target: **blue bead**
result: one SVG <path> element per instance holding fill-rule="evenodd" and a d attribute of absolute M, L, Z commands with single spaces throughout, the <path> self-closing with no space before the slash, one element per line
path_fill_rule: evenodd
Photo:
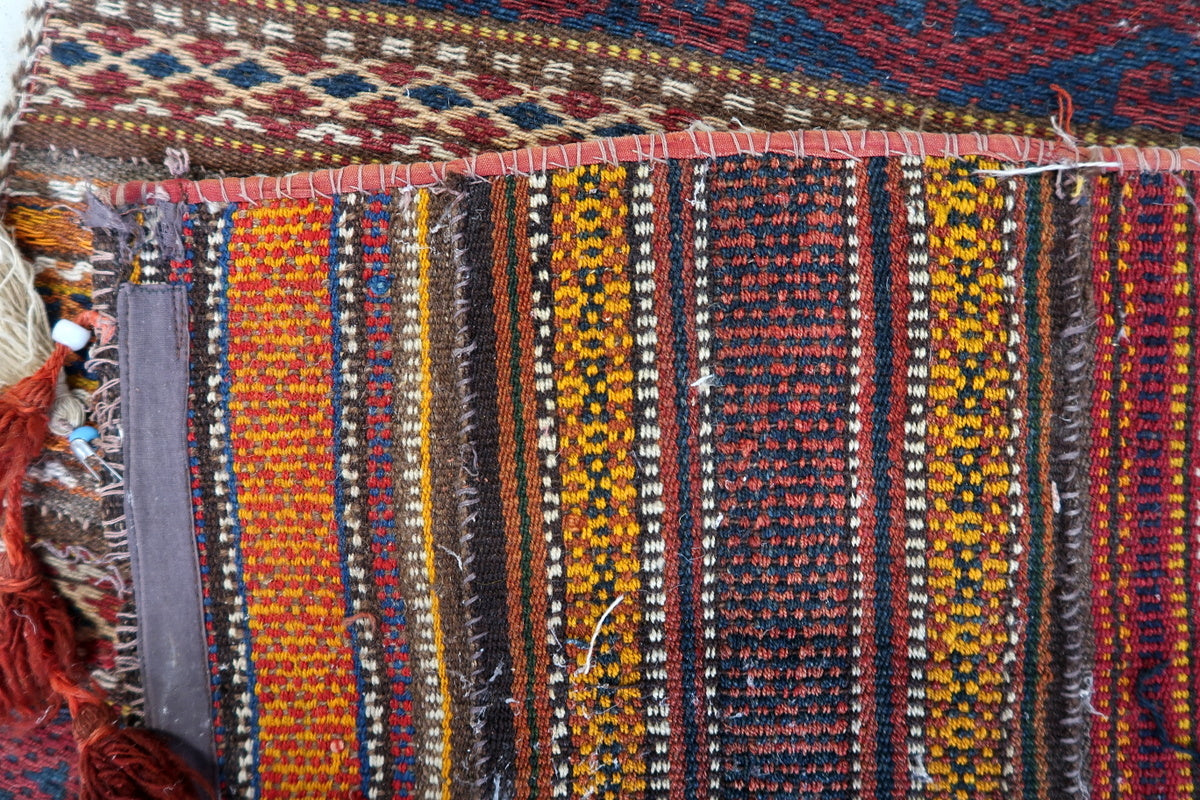
<path fill-rule="evenodd" d="M 98 432 L 93 426 L 82 426 L 76 428 L 69 434 L 68 439 L 70 441 L 83 440 L 81 441 L 90 442 L 95 440 L 100 437 Z"/>

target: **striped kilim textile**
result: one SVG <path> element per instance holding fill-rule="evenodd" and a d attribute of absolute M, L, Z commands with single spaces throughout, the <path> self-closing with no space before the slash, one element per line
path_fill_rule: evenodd
<path fill-rule="evenodd" d="M 1041 795 L 1049 790 L 1058 690 L 1052 671 L 1051 589 L 1057 560 L 1050 509 L 1050 363 L 1055 234 L 1062 222 L 1051 178 L 1002 182 L 974 174 L 997 164 L 919 158 L 832 160 L 770 156 L 601 166 L 502 180 L 469 190 L 471 290 L 483 471 L 473 542 L 500 528 L 506 537 L 475 552 L 477 573 L 504 575 L 502 583 L 479 582 L 483 607 L 510 610 L 483 618 L 483 673 L 499 670 L 488 709 L 514 738 L 489 740 L 497 765 L 516 752 L 505 775 L 515 795 L 729 797 L 959 796 Z"/>
<path fill-rule="evenodd" d="M 951 5 L 900 0 L 882 3 L 752 0 L 580 3 L 573 0 L 219 0 L 28 0 L 29 9 L 19 49 L 34 67 L 19 102 L 0 110 L 0 213 L 36 273 L 52 321 L 88 310 L 93 300 L 88 240 L 75 220 L 85 209 L 83 187 L 165 177 L 168 149 L 185 147 L 190 160 L 170 155 L 171 173 L 196 178 L 446 159 L 536 145 L 555 147 L 593 139 L 688 130 L 895 129 L 1053 138 L 1052 114 L 1083 144 L 1179 146 L 1200 138 L 1200 99 L 1192 4 L 1184 0 L 1131 4 L 1116 0 L 1052 3 L 1036 0 L 971 0 Z M 118 529 L 99 537 L 100 524 L 124 514 L 120 490 L 101 497 L 57 435 L 27 484 L 29 526 L 43 560 L 80 615 L 97 625 L 87 634 L 88 671 L 133 720 L 143 718 L 142 685 L 131 640 L 133 605 L 128 551 Z M 82 359 L 67 368 L 72 387 L 89 392 L 115 377 L 115 369 L 86 368 Z M 1074 111 L 1060 106 L 1057 86 L 1073 96 Z"/>
<path fill-rule="evenodd" d="M 1198 725 L 1200 721 L 1200 605 L 1200 525 L 1196 459 L 1200 316 L 1197 280 L 1200 221 L 1194 200 L 1198 186 L 1195 176 L 1144 174 L 1128 181 L 1107 177 L 1095 180 L 1086 223 L 1090 228 L 1090 270 L 1078 291 L 1089 295 L 1095 308 L 1087 316 L 1093 339 L 1071 343 L 1090 354 L 1089 386 L 1081 380 L 1072 390 L 1090 394 L 1089 414 L 1078 423 L 1091 436 L 1086 458 L 1077 467 L 1091 501 L 1076 512 L 1087 522 L 1081 538 L 1090 555 L 1091 631 L 1094 650 L 1091 667 L 1092 747 L 1088 764 L 1096 796 L 1188 797 L 1200 788 Z"/>
<path fill-rule="evenodd" d="M 881 154 L 856 136 L 826 150 L 717 135 L 712 151 L 626 140 L 553 166 L 544 152 L 455 168 L 327 175 L 327 181 L 162 183 L 157 196 L 180 200 L 121 208 L 133 234 L 101 231 L 102 282 L 186 287 L 191 332 L 188 451 L 216 745 L 225 790 L 234 797 L 833 798 L 1193 797 L 1200 707 L 1193 413 L 1197 381 L 1197 181 L 1194 151 L 1106 151 L 1133 169 L 1016 172 L 1044 160 L 1027 141 L 1005 155 L 925 137 L 907 153 Z"/>
<path fill-rule="evenodd" d="M 86 210 L 85 189 L 165 176 L 164 159 L 169 160 L 171 173 L 193 178 L 287 172 L 455 158 L 528 146 L 564 147 L 581 141 L 678 131 L 782 131 L 798 128 L 853 130 L 910 130 L 1055 138 L 1064 126 L 1080 145 L 1184 146 L 1200 139 L 1200 61 L 1197 57 L 1193 3 L 1188 0 L 1131 3 L 1120 0 L 1049 2 L 1042 0 L 967 0 L 950 4 L 895 0 L 880 3 L 755 0 L 665 0 L 580 3 L 575 0 L 371 0 L 218 0 L 30 0 L 27 20 L 8 19 L 9 27 L 25 27 L 18 54 L 36 61 L 20 101 L 0 110 L 0 214 L 24 254 L 34 265 L 51 322 L 89 310 L 94 300 L 89 238 L 76 220 Z M 26 483 L 27 526 L 44 566 L 75 611 L 85 670 L 133 722 L 144 719 L 143 687 L 136 637 L 134 583 L 124 527 L 123 491 L 113 486 L 101 493 L 68 452 L 66 440 L 55 435 Z M 1077 420 L 1070 439 L 1096 449 L 1067 450 L 1079 456 L 1052 485 L 1051 500 L 1070 510 L 1072 524 L 1054 536 L 1075 536 L 1060 554 L 1058 578 L 1065 595 L 1102 593 L 1110 580 L 1128 595 L 1137 581 L 1148 580 L 1148 606 L 1135 613 L 1147 613 L 1162 585 L 1152 553 L 1122 550 L 1127 531 L 1145 531 L 1143 547 L 1160 548 L 1175 591 L 1196 585 L 1174 571 L 1191 546 L 1183 525 L 1189 517 L 1188 483 L 1171 486 L 1172 500 L 1154 525 L 1142 519 L 1149 502 L 1143 499 L 1160 484 L 1144 484 L 1148 469 L 1163 469 L 1156 481 L 1177 473 L 1176 467 L 1133 463 L 1143 458 L 1139 449 L 1113 450 L 1100 435 L 1124 436 L 1118 417 L 1111 428 L 1096 420 Z M 1053 674 L 1065 680 L 1065 727 L 1059 732 L 1072 746 L 1046 753 L 1051 767 L 1062 754 L 1079 748 L 1075 738 L 1091 728 L 1090 710 L 1101 692 L 1099 673 L 1092 683 L 1091 658 L 1114 658 L 1111 679 L 1121 685 L 1127 716 L 1111 719 L 1111 739 L 1150 749 L 1163 738 L 1186 748 L 1191 729 L 1185 727 L 1187 697 L 1179 677 L 1194 670 L 1189 663 L 1163 664 L 1182 640 L 1171 640 L 1142 661 L 1126 663 L 1132 652 L 1121 632 L 1138 620 L 1132 607 L 1113 606 L 1109 657 L 1097 650 L 1102 640 L 1083 634 L 1059 656 Z M 1091 183 L 1077 195 L 1057 179 L 1049 199 L 1056 209 L 1044 232 L 1019 226 L 1028 243 L 1047 235 L 1054 259 L 1074 232 L 1085 241 L 1094 233 L 1118 247 L 1105 253 L 1106 264 L 1114 264 L 1149 245 L 1122 252 L 1120 242 L 1132 243 L 1141 215 L 1120 211 L 1133 201 L 1123 195 L 1127 182 L 1119 178 L 1108 193 L 1112 215 L 1092 219 L 1101 190 Z M 37 775 L 58 775 L 61 763 L 53 753 L 38 761 L 29 754 L 43 752 L 17 724 L 0 726 L 0 752 L 24 752 L 20 761 L 0 757 L 0 800 L 9 784 L 30 797 L 63 797 L 70 776 L 44 780 Z M 1082 379 L 1083 371 L 1056 372 L 1049 367 L 1053 392 L 1067 374 L 1082 381 L 1071 389 L 1070 403 L 1092 409 L 1127 382 L 1125 399 L 1141 408 L 1156 389 L 1128 371 L 1142 356 L 1130 339 L 1122 340 L 1104 374 Z M 67 367 L 71 386 L 82 393 L 105 387 L 97 416 L 108 419 L 103 405 L 117 403 L 115 350 L 94 349 Z M 467 225 L 466 187 L 439 184 L 438 197 L 430 202 L 431 228 L 461 237 Z M 1087 280 L 1083 284 L 1050 282 L 1054 289 L 1079 286 L 1079 302 L 1089 304 L 1078 321 L 1088 325 L 1104 313 L 1106 295 L 1117 309 L 1139 297 L 1123 282 L 1107 295 Z M 511 683 L 513 660 L 496 652 L 496 640 L 481 627 L 466 646 L 468 661 L 482 643 L 487 663 L 502 669 L 488 691 Z M 860 507 L 859 536 L 873 542 L 863 520 L 883 514 L 917 513 L 894 498 Z M 1058 491 L 1071 479 L 1107 480 L 1112 469 L 1113 504 L 1085 492 Z M 473 751 L 479 764 L 473 780 L 486 782 L 495 772 L 495 758 L 512 759 L 474 737 Z M 678 224 L 679 214 L 693 214 L 691 200 L 675 197 L 666 218 L 654 194 L 643 199 L 661 223 Z M 108 462 L 122 470 L 118 419 L 105 423 L 101 445 Z M 1187 181 L 1181 190 L 1171 174 L 1163 173 L 1162 198 L 1192 208 L 1195 193 Z M 858 437 L 906 424 L 902 419 L 858 414 Z M 663 521 L 651 536 L 690 538 L 695 516 Z M 457 376 L 431 376 L 430 391 L 447 381 L 460 393 L 467 384 L 468 353 L 459 353 Z M 878 356 L 879 369 L 891 369 L 891 380 L 899 380 L 904 340 L 896 340 L 891 354 Z M 1108 550 L 1093 550 L 1091 533 L 1101 516 L 1114 527 Z M 103 274 L 98 279 L 97 305 L 115 310 L 115 282 Z M 675 321 L 693 312 L 685 305 L 680 318 L 652 308 L 655 336 L 660 321 L 672 322 L 693 337 L 703 333 Z M 1102 767 L 1081 756 L 1069 755 L 1076 783 Z M 684 234 L 670 245 L 671 258 L 686 258 L 699 240 Z M 1083 364 L 1102 357 L 1092 334 L 1070 344 L 1086 355 Z M 857 479 L 864 492 L 881 480 L 896 489 L 906 478 L 882 471 L 877 477 Z M 1179 605 L 1160 608 L 1162 615 L 1185 614 L 1164 625 L 1186 626 L 1190 595 Z M 682 418 L 672 423 L 658 411 L 650 424 L 666 425 L 664 436 L 686 434 Z M 1108 762 L 1107 787 L 1128 787 L 1131 776 L 1112 777 L 1129 768 Z M 729 389 L 714 378 L 686 390 L 698 397 Z M 450 426 L 449 416 L 465 413 L 478 420 L 479 411 L 470 404 L 447 409 L 448 418 L 435 414 L 437 425 Z M 488 577 L 464 581 L 464 600 L 483 595 Z M 861 471 L 878 456 L 862 440 L 853 462 Z M 486 492 L 477 488 L 457 499 L 480 512 Z M 665 374 L 673 368 L 656 349 L 651 363 L 640 368 Z M 656 386 L 661 403 L 678 401 L 682 387 Z M 631 594 L 605 619 L 623 620 L 634 608 Z M 1085 563 L 1103 552 L 1113 558 L 1094 577 Z M 456 245 L 475 259 L 491 258 L 477 249 L 479 238 Z M 459 452 L 464 464 L 483 446 L 467 438 Z M 878 202 L 868 181 L 868 195 L 853 207 L 861 213 Z M 463 491 L 483 479 L 471 467 L 460 480 Z M 664 514 L 670 515 L 671 478 L 664 472 Z M 337 317 L 364 300 L 361 292 L 337 307 Z M 463 707 L 492 707 L 495 697 L 480 695 Z M 1075 631 L 1090 630 L 1087 616 L 1068 616 Z M 460 279 L 474 285 L 477 263 L 468 270 L 459 263 Z M 458 570 L 457 561 L 436 546 L 434 559 L 450 559 L 445 569 Z M 603 630 L 592 651 L 593 660 L 607 652 Z M 1186 209 L 1164 224 L 1193 225 Z M 861 388 L 852 403 L 876 402 L 868 388 Z M 681 446 L 663 440 L 658 463 Z M 370 617 L 358 617 L 348 629 L 354 636 L 369 635 L 358 630 Z M 57 740 L 66 741 L 68 723 L 62 718 L 56 724 Z M 881 583 L 891 602 L 900 602 L 899 588 Z M 1186 772 L 1189 755 L 1180 751 L 1172 764 Z M 148 248 L 137 257 L 150 263 L 164 256 Z M 155 275 L 152 267 L 144 276 L 148 282 L 172 276 L 169 269 Z M 1189 458 L 1168 447 L 1154 458 Z M 431 248 L 443 261 L 459 261 L 440 246 Z M 1163 229 L 1166 243 L 1191 234 Z M 467 336 L 461 308 L 454 324 L 461 337 Z M 574 642 L 551 642 L 556 658 Z M 452 353 L 473 343 L 456 337 L 450 345 Z M 506 773 L 489 787 L 505 789 L 512 776 Z M 716 510 L 722 521 L 738 519 L 731 509 Z M 879 378 L 864 367 L 857 374 L 861 382 Z M 1170 524 L 1173 538 L 1158 536 L 1156 527 Z M 1057 338 L 1061 319 L 1052 313 L 1051 335 Z M 440 429 L 429 434 L 440 448 L 446 441 Z M 472 611 L 458 630 L 475 630 Z M 1129 583 L 1124 583 L 1116 564 L 1127 564 Z M 1132 732 L 1153 730 L 1147 745 Z M 168 153 L 168 148 L 185 148 L 190 159 Z M 1173 428 L 1176 448 L 1188 434 Z M 1150 441 L 1158 429 L 1146 430 L 1137 441 Z M 397 188 L 388 184 L 365 194 L 381 194 Z M 877 284 L 890 290 L 902 285 L 898 274 L 895 282 Z M 859 259 L 876 257 L 861 243 Z M 458 300 L 465 304 L 465 288 L 454 285 Z M 692 614 L 686 602 L 670 614 Z M 1062 89 L 1073 98 L 1073 109 L 1060 98 Z M 920 230 L 924 222 L 907 220 L 893 218 Z M 520 195 L 505 209 L 519 209 L 524 200 Z M 708 219 L 713 207 L 705 206 L 697 221 Z M 625 592 L 600 592 L 612 602 Z M 1124 511 L 1116 511 L 1115 496 L 1124 497 Z M 636 619 L 658 619 L 642 608 Z M 868 571 L 888 561 L 863 562 Z M 472 554 L 446 544 L 460 558 Z M 369 363 L 365 370 L 383 369 L 383 362 Z M 181 278 L 192 268 L 181 266 L 174 277 Z M 187 216 L 194 231 L 199 212 Z M 1036 513 L 1032 505 L 1022 504 L 1023 514 Z M 1191 265 L 1190 249 L 1178 256 Z M 1139 421 L 1160 426 L 1166 418 Z M 634 487 L 641 491 L 643 477 L 634 477 Z M 664 554 L 665 569 L 678 570 Z M 1112 330 L 1136 330 L 1116 322 Z M 531 518 L 546 513 L 529 506 Z M 714 373 L 704 372 L 691 377 L 699 381 Z M 486 239 L 500 247 L 489 228 Z M 854 602 L 875 601 L 867 593 Z M 913 238 L 914 254 L 924 245 Z M 877 286 L 861 282 L 859 292 Z M 1032 340 L 1021 340 L 1019 347 L 1032 347 Z M 380 211 L 390 224 L 392 210 Z M 692 502 L 691 494 L 672 503 Z M 1194 405 L 1187 396 L 1174 402 Z M 238 197 L 236 183 L 226 187 Z M 225 207 L 225 197 L 211 198 Z M 491 624 L 495 614 L 481 614 Z M 752 178 L 750 192 L 760 191 Z M 840 414 L 847 423 L 856 415 Z M 686 670 L 700 669 L 689 660 Z M 1058 392 L 1053 401 L 1067 403 Z M 900 325 L 895 315 L 886 324 Z M 214 289 L 214 300 L 226 290 Z M 378 435 L 392 435 L 385 426 Z"/>

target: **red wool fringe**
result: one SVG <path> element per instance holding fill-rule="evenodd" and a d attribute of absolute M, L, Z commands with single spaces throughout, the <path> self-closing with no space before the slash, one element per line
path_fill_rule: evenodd
<path fill-rule="evenodd" d="M 54 700 L 49 678 L 53 671 L 64 672 L 74 659 L 73 630 L 64 603 L 39 571 L 26 542 L 21 498 L 22 482 L 30 461 L 40 453 L 47 433 L 47 415 L 55 397 L 58 376 L 70 351 L 59 344 L 48 361 L 34 374 L 0 395 L 0 496 L 5 507 L 0 537 L 5 553 L 0 558 L 0 718 L 13 714 L 38 715 Z"/>
<path fill-rule="evenodd" d="M 65 603 L 39 569 L 26 537 L 21 499 L 23 479 L 31 461 L 43 450 L 61 369 L 72 351 L 58 344 L 40 370 L 0 394 L 0 499 L 3 503 L 0 563 L 0 722 L 13 715 L 41 716 L 65 698 L 71 711 L 80 757 L 81 799 L 86 800 L 195 800 L 204 781 L 150 732 L 120 727 L 116 713 L 104 698 L 83 688 L 77 676 L 73 627 Z"/>

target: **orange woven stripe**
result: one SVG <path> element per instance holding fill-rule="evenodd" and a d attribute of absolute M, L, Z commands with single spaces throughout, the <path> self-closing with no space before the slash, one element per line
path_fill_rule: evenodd
<path fill-rule="evenodd" d="M 358 787 L 354 661 L 344 633 L 344 593 L 336 551 L 328 545 L 337 535 L 334 508 L 333 414 L 328 379 L 333 374 L 330 305 L 325 263 L 332 216 L 329 202 L 287 203 L 238 211 L 230 246 L 228 298 L 230 309 L 228 349 L 230 434 L 238 494 L 243 570 L 258 702 L 259 776 L 263 798 L 346 793 Z"/>

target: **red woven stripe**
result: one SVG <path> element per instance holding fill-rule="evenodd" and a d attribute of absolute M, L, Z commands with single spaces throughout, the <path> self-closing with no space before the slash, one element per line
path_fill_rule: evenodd
<path fill-rule="evenodd" d="M 1124 182 L 1100 180 L 1095 201 L 1095 285 L 1100 324 L 1097 331 L 1097 365 L 1093 407 L 1093 616 L 1096 634 L 1095 707 L 1105 718 L 1093 726 L 1092 769 L 1097 791 L 1129 790 L 1141 796 L 1192 797 L 1196 782 L 1182 767 L 1196 746 L 1197 705 L 1189 690 L 1195 685 L 1195 513 L 1200 496 L 1191 463 L 1195 373 L 1190 371 L 1196 334 L 1195 292 L 1187 260 L 1192 221 L 1178 185 L 1162 176 L 1147 175 Z"/>
<path fill-rule="evenodd" d="M 684 788 L 685 710 L 679 645 L 680 639 L 680 620 L 679 565 L 681 512 L 679 492 L 680 480 L 689 480 L 690 476 L 679 474 L 679 451 L 674 370 L 683 367 L 669 360 L 677 345 L 674 340 L 672 316 L 664 311 L 670 308 L 672 288 L 669 275 L 672 221 L 669 214 L 669 203 L 661 201 L 654 203 L 652 251 L 656 266 L 655 303 L 659 312 L 657 318 L 657 353 L 660 360 L 659 379 L 660 472 L 663 487 L 661 532 L 664 552 L 664 589 L 666 622 L 663 634 L 667 652 L 667 689 L 672 736 L 669 745 L 669 757 L 672 800 L 682 800 Z M 667 171 L 665 167 L 657 167 L 651 171 L 652 192 L 656 198 L 668 198 Z"/>
<path fill-rule="evenodd" d="M 496 181 L 491 192 L 493 229 L 497 232 L 493 266 L 495 296 L 500 442 L 500 473 L 504 488 L 503 512 L 510 534 L 506 541 L 510 587 L 528 586 L 528 608 L 518 601 L 510 603 L 508 609 L 513 665 L 513 707 L 519 723 L 514 728 L 516 737 L 517 797 L 529 797 L 534 786 L 552 786 L 548 698 L 545 690 L 548 668 L 544 637 L 537 626 L 547 615 L 546 550 L 541 516 L 533 499 L 537 490 L 538 464 L 533 384 L 528 378 L 533 375 L 529 239 L 526 229 L 529 185 L 523 180 L 512 181 Z M 510 357 L 515 352 L 520 358 L 519 374 L 514 374 Z M 532 665 L 527 654 L 527 642 L 536 642 Z M 518 485 L 518 460 L 525 471 L 524 485 Z M 523 553 L 521 530 L 527 531 L 527 553 Z M 519 312 L 514 316 L 509 306 L 516 297 Z M 521 422 L 525 434 L 518 437 L 516 423 Z M 520 505 L 527 505 L 531 512 L 522 517 Z M 523 718 L 532 704 L 532 719 Z M 539 758 L 530 757 L 536 745 Z"/>

